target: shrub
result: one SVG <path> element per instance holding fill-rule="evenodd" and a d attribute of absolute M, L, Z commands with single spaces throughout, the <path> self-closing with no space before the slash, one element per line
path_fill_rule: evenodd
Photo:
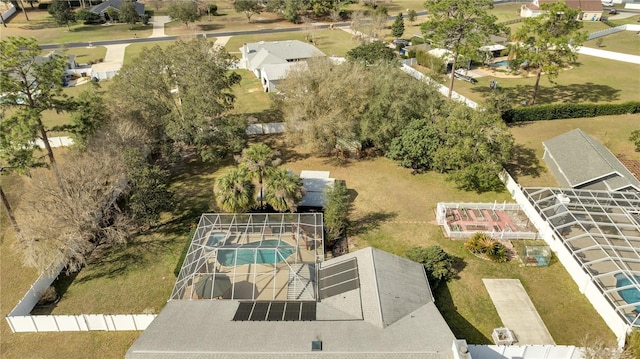
<path fill-rule="evenodd" d="M 623 103 L 608 103 L 604 104 L 584 103 L 569 103 L 529 106 L 525 107 L 516 107 L 505 112 L 502 117 L 506 123 L 523 122 L 545 120 L 565 119 L 570 118 L 595 117 L 609 115 L 633 114 L 640 113 L 640 102 L 636 101 L 630 101 Z"/>
<path fill-rule="evenodd" d="M 218 6 L 215 4 L 209 4 L 208 10 L 211 15 L 218 16 L 217 10 L 218 12 Z"/>
<path fill-rule="evenodd" d="M 631 135 L 629 139 L 629 140 L 633 142 L 635 146 L 635 150 L 636 152 L 640 152 L 640 130 L 634 130 L 636 131 L 632 131 Z"/>
<path fill-rule="evenodd" d="M 416 51 L 416 60 L 420 66 L 424 66 L 430 68 L 433 72 L 443 74 L 446 72 L 446 65 L 444 60 L 436 56 L 434 56 L 424 51 Z"/>
<path fill-rule="evenodd" d="M 406 254 L 409 259 L 422 264 L 425 268 L 426 273 L 430 283 L 434 287 L 453 278 L 455 274 L 453 266 L 454 257 L 444 251 L 440 246 L 435 245 L 426 248 L 424 247 L 413 247 L 408 250 Z"/>
<path fill-rule="evenodd" d="M 475 254 L 484 254 L 491 260 L 500 263 L 508 261 L 508 250 L 503 244 L 492 238 L 487 233 L 476 233 L 464 243 L 466 249 Z"/>
<path fill-rule="evenodd" d="M 415 46 L 416 45 L 424 44 L 425 42 L 424 38 L 415 36 L 413 36 L 410 40 L 411 44 Z"/>

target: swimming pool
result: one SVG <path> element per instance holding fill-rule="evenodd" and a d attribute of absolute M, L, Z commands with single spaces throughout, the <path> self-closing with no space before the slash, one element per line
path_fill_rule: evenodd
<path fill-rule="evenodd" d="M 504 60 L 490 64 L 490 67 L 508 67 L 508 65 L 509 65 L 507 60 Z"/>
<path fill-rule="evenodd" d="M 228 232 L 210 232 L 209 236 L 205 245 L 210 247 L 214 247 L 217 246 L 225 241 L 229 234 Z"/>
<path fill-rule="evenodd" d="M 629 304 L 636 303 L 640 302 L 640 290 L 632 287 L 632 288 L 623 289 L 618 292 L 624 301 Z M 617 280 L 616 284 L 616 288 L 624 287 L 631 284 L 631 280 L 627 278 L 623 273 L 619 273 L 615 275 L 616 280 Z M 640 276 L 635 276 L 635 280 L 640 283 Z M 640 305 L 636 305 L 636 310 L 640 311 Z"/>
<path fill-rule="evenodd" d="M 284 260 L 296 251 L 294 247 L 277 240 L 263 240 L 265 241 L 251 243 L 243 245 L 235 249 L 219 249 L 217 255 L 217 261 L 222 265 L 229 266 L 258 263 L 261 264 L 274 264 Z"/>

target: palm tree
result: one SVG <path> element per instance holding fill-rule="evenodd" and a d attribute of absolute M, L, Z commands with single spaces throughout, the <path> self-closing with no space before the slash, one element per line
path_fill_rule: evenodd
<path fill-rule="evenodd" d="M 294 212 L 297 208 L 297 204 L 302 198 L 304 191 L 302 181 L 298 176 L 283 169 L 275 169 L 269 176 L 266 181 L 265 201 L 269 204 L 277 211 L 282 212 L 289 210 L 290 212 Z"/>
<path fill-rule="evenodd" d="M 263 208 L 263 179 L 271 174 L 282 161 L 277 157 L 278 153 L 274 151 L 266 145 L 262 143 L 258 143 L 250 146 L 242 151 L 242 155 L 237 159 L 240 164 L 240 167 L 246 169 L 251 177 L 258 180 L 259 187 L 260 191 L 259 195 L 260 201 L 260 208 Z"/>
<path fill-rule="evenodd" d="M 218 206 L 228 213 L 239 213 L 246 212 L 255 205 L 255 200 L 254 195 L 255 187 L 246 170 L 242 168 L 234 168 L 216 180 L 214 191 Z"/>

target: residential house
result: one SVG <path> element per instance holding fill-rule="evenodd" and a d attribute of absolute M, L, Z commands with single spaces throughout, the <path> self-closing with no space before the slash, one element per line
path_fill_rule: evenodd
<path fill-rule="evenodd" d="M 113 20 L 109 18 L 108 9 L 111 8 L 115 10 L 119 10 L 121 4 L 129 0 L 109 0 L 104 2 L 89 9 L 89 11 L 98 15 L 99 15 L 102 20 L 108 21 Z M 132 0 L 136 11 L 142 20 L 145 15 L 145 9 L 144 4 L 140 3 L 135 0 Z"/>
<path fill-rule="evenodd" d="M 582 11 L 578 16 L 578 20 L 589 21 L 599 21 L 602 15 L 603 7 L 600 0 L 567 0 L 566 3 L 570 8 Z M 544 12 L 541 8 L 542 3 L 552 3 L 557 1 L 555 0 L 534 0 L 530 3 L 528 3 L 521 6 L 520 15 L 522 17 L 535 17 L 540 15 Z"/>
<path fill-rule="evenodd" d="M 303 61 L 315 57 L 327 56 L 315 47 L 307 43 L 297 40 L 282 41 L 247 43 L 240 49 L 242 56 L 239 67 L 251 70 L 257 78 L 261 79 L 265 91 L 273 91 L 278 81 L 285 77 L 287 72 L 296 65 L 296 62 Z M 267 73 L 263 77 L 263 72 Z"/>

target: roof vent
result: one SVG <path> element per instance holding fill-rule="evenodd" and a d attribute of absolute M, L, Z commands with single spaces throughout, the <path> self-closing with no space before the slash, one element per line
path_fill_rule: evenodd
<path fill-rule="evenodd" d="M 567 195 L 563 193 L 558 193 L 557 196 L 558 202 L 562 204 L 566 204 L 570 203 L 570 199 Z"/>
<path fill-rule="evenodd" d="M 322 351 L 322 341 L 318 340 L 314 341 L 312 341 L 311 348 L 312 351 Z"/>

